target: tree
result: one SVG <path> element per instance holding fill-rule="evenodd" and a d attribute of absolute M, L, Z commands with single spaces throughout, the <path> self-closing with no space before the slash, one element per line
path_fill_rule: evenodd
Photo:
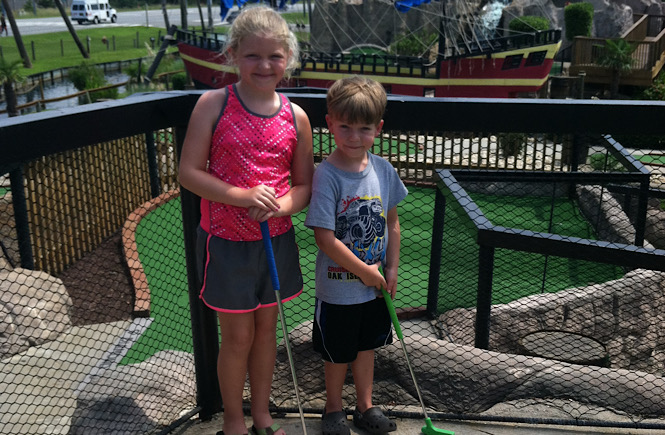
<path fill-rule="evenodd" d="M 577 36 L 591 36 L 591 32 L 593 23 L 594 9 L 592 4 L 585 2 L 581 2 L 579 3 L 571 3 L 564 8 L 565 36 L 567 40 L 572 41 Z"/>
<path fill-rule="evenodd" d="M 7 19 L 10 24 L 18 50 L 23 61 L 23 66 L 26 68 L 32 68 L 32 64 L 26 50 L 12 10 L 9 4 L 8 0 L 2 0 L 2 5 L 7 15 Z"/>
<path fill-rule="evenodd" d="M 23 78 L 21 66 L 21 60 L 16 60 L 12 62 L 9 62 L 3 58 L 0 58 L 0 81 L 2 84 L 7 104 L 7 108 L 8 116 L 11 117 L 18 116 L 18 111 L 17 107 L 18 105 L 15 84 L 23 81 Z"/>
<path fill-rule="evenodd" d="M 61 0 L 55 0 L 55 3 L 73 39 L 79 50 L 84 58 L 87 59 L 89 58 L 89 54 L 86 49 L 83 45 L 78 36 L 70 20 L 68 15 L 63 6 Z"/>
<path fill-rule="evenodd" d="M 179 0 L 180 9 L 181 17 L 181 29 L 186 30 L 188 29 L 187 16 L 187 4 L 186 0 Z"/>
<path fill-rule="evenodd" d="M 631 70 L 634 62 L 632 55 L 637 47 L 623 39 L 608 39 L 604 48 L 604 53 L 598 58 L 598 65 L 611 69 L 611 80 L 610 93 L 612 97 L 617 97 L 619 88 L 620 78 L 622 74 Z"/>

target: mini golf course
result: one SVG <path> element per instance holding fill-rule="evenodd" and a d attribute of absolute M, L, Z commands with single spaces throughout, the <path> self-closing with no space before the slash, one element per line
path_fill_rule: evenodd
<path fill-rule="evenodd" d="M 180 199 L 176 198 L 157 208 L 141 220 L 136 231 L 136 241 L 139 254 L 150 288 L 150 315 L 153 320 L 149 327 L 128 351 L 121 363 L 128 364 L 142 362 L 161 350 L 193 351 Z M 542 291 L 553 292 L 594 282 L 603 282 L 620 277 L 623 273 L 619 268 L 595 263 L 578 264 L 573 267 L 568 259 L 544 259 L 531 254 L 511 251 L 497 253 L 497 265 L 494 276 L 495 288 L 493 304 L 505 303 Z M 409 196 L 399 207 L 402 236 L 400 271 L 400 287 L 395 303 L 396 308 L 424 306 L 427 296 L 431 236 L 435 191 L 427 188 L 409 187 Z M 474 199 L 493 224 L 545 232 L 554 225 L 557 234 L 586 238 L 592 237 L 589 225 L 577 211 L 573 201 L 557 200 L 556 208 L 559 218 L 550 220 L 551 198 L 506 197 L 473 194 Z M 446 216 L 445 226 L 453 231 L 445 231 L 441 270 L 441 282 L 456 283 L 477 277 L 477 257 L 473 257 L 476 246 L 471 233 L 465 229 L 465 223 L 456 223 L 453 216 Z M 289 329 L 310 320 L 313 314 L 314 286 L 314 271 L 316 248 L 312 231 L 303 226 L 305 212 L 300 212 L 294 219 L 305 285 L 302 296 L 283 305 Z M 475 307 L 475 287 L 472 281 L 470 286 L 459 290 L 454 285 L 439 288 L 439 312 L 458 307 Z M 542 285 L 543 267 L 548 267 L 546 286 Z M 515 265 L 519 265 L 519 280 L 515 279 L 516 272 Z"/>

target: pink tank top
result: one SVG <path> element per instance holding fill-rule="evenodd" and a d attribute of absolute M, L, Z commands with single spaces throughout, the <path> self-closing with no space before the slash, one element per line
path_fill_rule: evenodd
<path fill-rule="evenodd" d="M 228 183 L 238 187 L 249 188 L 261 184 L 275 188 L 278 199 L 290 190 L 289 180 L 293 157 L 297 143 L 297 133 L 295 117 L 290 102 L 286 96 L 279 94 L 281 102 L 279 110 L 271 116 L 258 115 L 249 111 L 241 101 L 234 85 L 226 88 L 227 96 L 222 108 L 218 122 L 214 130 L 210 151 L 208 172 Z M 255 241 L 262 239 L 259 223 L 248 217 L 248 209 L 201 199 L 201 226 L 208 233 L 231 241 Z M 271 237 L 285 233 L 292 225 L 290 216 L 268 219 Z"/>

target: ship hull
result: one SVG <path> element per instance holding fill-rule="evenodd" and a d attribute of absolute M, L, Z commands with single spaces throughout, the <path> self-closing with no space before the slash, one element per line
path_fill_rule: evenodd
<path fill-rule="evenodd" d="M 507 98 L 517 97 L 537 92 L 545 85 L 561 43 L 560 39 L 539 45 L 492 52 L 479 55 L 440 60 L 438 66 L 392 66 L 370 62 L 365 58 L 363 62 L 318 60 L 304 57 L 299 68 L 290 79 L 283 82 L 280 87 L 295 87 L 328 88 L 336 79 L 355 74 L 365 75 L 382 83 L 389 93 L 413 96 Z M 206 48 L 182 39 L 178 44 L 180 55 L 196 87 L 200 89 L 219 88 L 237 81 L 233 67 L 225 64 L 223 56 L 216 50 Z"/>

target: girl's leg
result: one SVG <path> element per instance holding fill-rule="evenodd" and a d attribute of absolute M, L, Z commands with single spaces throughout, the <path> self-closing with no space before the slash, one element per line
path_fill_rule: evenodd
<path fill-rule="evenodd" d="M 278 314 L 278 307 L 271 307 L 261 308 L 255 312 L 255 329 L 254 340 L 251 347 L 248 364 L 251 395 L 251 412 L 255 428 L 261 429 L 272 426 L 273 420 L 269 411 L 269 403 L 276 357 L 276 326 Z M 277 434 L 285 434 L 282 429 Z"/>
<path fill-rule="evenodd" d="M 368 409 L 372 407 L 372 396 L 374 372 L 374 350 L 360 351 L 355 361 L 351 363 L 352 372 L 356 389 L 357 401 L 357 407 L 360 412 L 364 412 Z"/>
<path fill-rule="evenodd" d="M 218 312 L 221 334 L 221 341 L 217 366 L 220 390 L 224 406 L 223 421 L 223 430 L 227 435 L 243 434 L 247 433 L 242 406 L 242 396 L 248 368 L 248 359 L 255 334 L 254 323 L 254 313 L 233 314 Z"/>
<path fill-rule="evenodd" d="M 325 413 L 335 412 L 343 410 L 342 395 L 345 378 L 348 368 L 348 364 L 344 363 L 334 363 L 325 361 L 325 374 L 326 398 Z"/>

